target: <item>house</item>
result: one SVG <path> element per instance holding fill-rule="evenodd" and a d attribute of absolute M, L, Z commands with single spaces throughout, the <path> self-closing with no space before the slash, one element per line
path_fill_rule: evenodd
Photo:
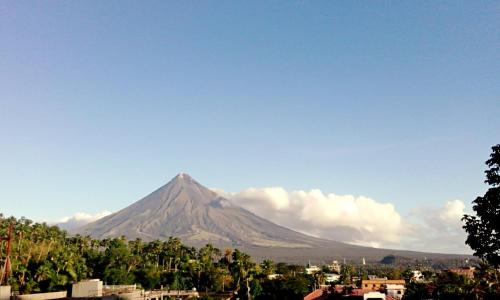
<path fill-rule="evenodd" d="M 327 296 L 328 290 L 323 288 L 319 288 L 321 289 L 317 289 L 307 295 L 302 299 L 306 300 L 321 300 L 326 298 Z"/>
<path fill-rule="evenodd" d="M 325 282 L 327 283 L 331 283 L 336 282 L 340 280 L 340 275 L 335 273 L 325 273 Z"/>
<path fill-rule="evenodd" d="M 280 274 L 269 274 L 268 276 L 267 274 L 267 279 L 272 280 L 278 279 L 279 278 L 283 276 Z"/>
<path fill-rule="evenodd" d="M 464 267 L 460 268 L 454 268 L 446 270 L 444 270 L 459 275 L 460 275 L 470 279 L 474 279 L 474 277 L 475 267 Z"/>
<path fill-rule="evenodd" d="M 320 272 L 321 269 L 317 266 L 315 265 L 311 265 L 310 261 L 309 263 L 305 269 L 306 274 L 310 274 L 309 275 L 319 272 Z"/>
<path fill-rule="evenodd" d="M 393 300 L 395 299 L 391 299 L 384 294 L 382 293 L 370 290 L 362 289 L 352 289 L 348 295 L 344 295 L 341 297 L 350 300 Z"/>
<path fill-rule="evenodd" d="M 363 300 L 386 300 L 386 295 L 382 293 L 378 292 L 368 292 L 363 294 Z"/>
<path fill-rule="evenodd" d="M 386 286 L 385 284 L 385 289 L 388 296 L 390 296 L 394 299 L 396 299 L 398 300 L 403 298 L 406 287 L 405 289 L 404 285 L 398 284 L 387 284 Z"/>
<path fill-rule="evenodd" d="M 390 280 L 386 278 L 374 278 L 376 279 L 362 280 L 361 283 L 361 288 L 363 289 L 367 289 L 378 290 L 382 287 L 389 284 L 401 285 L 405 286 L 405 280 Z"/>
<path fill-rule="evenodd" d="M 331 269 L 333 273 L 335 273 L 339 274 L 341 271 L 341 266 L 338 262 L 337 260 L 334 260 L 330 266 Z"/>
<path fill-rule="evenodd" d="M 421 281 L 425 278 L 424 277 L 421 271 L 417 270 L 413 270 L 412 272 L 411 279 L 409 280 L 414 281 Z"/>

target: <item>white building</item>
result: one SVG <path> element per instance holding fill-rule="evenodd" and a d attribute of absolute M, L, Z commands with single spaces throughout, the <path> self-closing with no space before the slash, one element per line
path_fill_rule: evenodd
<path fill-rule="evenodd" d="M 311 265 L 311 264 L 310 260 L 309 263 L 308 263 L 306 268 L 305 269 L 305 273 L 310 275 L 315 273 L 320 272 L 320 268 L 319 267 L 315 265 Z"/>
<path fill-rule="evenodd" d="M 403 296 L 405 291 L 405 287 L 403 285 L 397 284 L 387 284 L 386 287 L 387 295 L 388 295 L 395 299 L 402 299 Z"/>
<path fill-rule="evenodd" d="M 421 271 L 417 270 L 413 270 L 412 273 L 412 275 L 411 280 L 414 281 L 420 281 L 424 280 L 424 277 Z"/>
<path fill-rule="evenodd" d="M 337 260 L 334 260 L 331 266 L 330 267 L 332 271 L 332 272 L 336 273 L 340 273 L 341 271 L 341 266 L 338 262 Z"/>
<path fill-rule="evenodd" d="M 331 273 L 325 273 L 325 282 L 327 283 L 331 283 L 336 282 L 340 280 L 340 276 L 339 274 Z"/>
<path fill-rule="evenodd" d="M 363 295 L 363 300 L 386 300 L 386 298 L 385 294 L 378 292 L 368 292 Z"/>
<path fill-rule="evenodd" d="M 274 280 L 279 278 L 283 276 L 280 274 L 270 274 L 266 276 L 268 277 L 267 278 L 270 280 Z"/>

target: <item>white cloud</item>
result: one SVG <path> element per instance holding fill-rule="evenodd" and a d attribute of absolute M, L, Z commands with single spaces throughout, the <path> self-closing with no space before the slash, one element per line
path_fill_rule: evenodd
<path fill-rule="evenodd" d="M 464 243 L 465 239 L 465 233 L 462 228 L 461 218 L 464 214 L 465 206 L 463 202 L 459 200 L 447 201 L 442 208 L 417 209 L 409 216 L 402 217 L 392 203 L 378 201 L 368 197 L 362 196 L 327 194 L 315 188 L 309 191 L 287 191 L 281 187 L 267 187 L 265 188 L 250 188 L 237 193 L 229 193 L 219 190 L 215 191 L 243 207 L 265 218 L 283 226 L 305 233 L 319 237 L 374 247 L 387 247 L 412 250 L 420 250 L 453 253 L 467 253 L 471 252 Z"/>
<path fill-rule="evenodd" d="M 81 212 L 77 212 L 72 216 L 68 217 L 64 217 L 54 222 L 53 223 L 63 229 L 67 230 L 71 230 L 89 223 L 97 220 L 111 214 L 111 212 L 107 211 L 103 211 L 93 214 Z"/>
<path fill-rule="evenodd" d="M 288 192 L 280 187 L 269 187 L 267 188 L 251 188 L 237 193 L 224 195 L 235 203 L 261 216 L 279 224 L 299 231 L 321 237 L 360 244 L 372 245 L 390 243 L 398 243 L 405 226 L 400 215 L 391 203 L 381 203 L 367 197 L 362 196 L 326 194 L 317 189 L 306 191 L 296 191 Z"/>
<path fill-rule="evenodd" d="M 420 208 L 416 209 L 410 214 L 409 218 L 412 222 L 412 232 L 411 236 L 413 244 L 417 244 L 420 249 L 438 252 L 455 253 L 473 253 L 464 243 L 466 238 L 466 234 L 462 227 L 464 223 L 460 220 L 466 212 L 464 202 L 460 200 L 452 200 L 446 202 L 439 208 L 432 207 Z"/>

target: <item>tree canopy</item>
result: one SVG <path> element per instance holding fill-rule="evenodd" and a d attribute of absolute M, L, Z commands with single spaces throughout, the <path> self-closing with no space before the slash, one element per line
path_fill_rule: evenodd
<path fill-rule="evenodd" d="M 466 231 L 468 235 L 466 242 L 475 252 L 475 255 L 483 259 L 493 266 L 500 267 L 500 144 L 492 147 L 492 152 L 485 164 L 490 168 L 485 171 L 486 175 L 485 183 L 491 186 L 484 195 L 476 198 L 473 202 L 473 209 L 477 215 L 464 215 L 463 219 L 465 223 L 463 227 Z"/>
<path fill-rule="evenodd" d="M 312 277 L 299 271 L 298 266 L 282 264 L 281 269 L 285 271 L 277 281 L 270 280 L 267 276 L 275 273 L 276 265 L 272 260 L 265 260 L 260 264 L 256 264 L 249 255 L 237 249 L 226 249 L 222 251 L 209 244 L 199 249 L 184 245 L 179 238 L 171 237 L 167 240 L 146 242 L 140 239 L 128 240 L 123 237 L 99 240 L 86 236 L 69 236 L 66 232 L 55 226 L 50 226 L 44 223 L 35 223 L 25 218 L 17 219 L 13 217 L 6 218 L 0 213 L 0 237 L 5 236 L 11 223 L 13 227 L 12 251 L 10 255 L 12 264 L 7 283 L 12 286 L 12 290 L 22 294 L 66 290 L 74 282 L 91 278 L 100 278 L 107 284 L 138 284 L 147 290 L 162 287 L 175 290 L 196 288 L 200 293 L 237 292 L 240 299 L 247 299 L 249 295 L 254 299 L 301 299 L 312 287 Z M 0 270 L 6 256 L 5 243 L 0 243 Z M 280 298 L 279 293 L 285 293 L 289 296 Z"/>

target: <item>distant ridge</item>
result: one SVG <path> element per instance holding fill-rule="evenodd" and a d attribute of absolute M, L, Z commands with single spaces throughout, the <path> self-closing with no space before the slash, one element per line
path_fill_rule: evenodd
<path fill-rule="evenodd" d="M 390 254 L 416 258 L 457 258 L 457 255 L 425 253 L 364 247 L 312 237 L 275 224 L 256 215 L 224 198 L 200 184 L 187 174 L 181 172 L 165 185 L 131 205 L 121 210 L 75 230 L 74 233 L 100 238 L 125 236 L 130 239 L 140 238 L 147 241 L 158 239 L 166 240 L 171 236 L 179 237 L 186 244 L 197 247 L 210 243 L 221 248 L 237 248 L 248 252 L 257 259 L 265 257 L 279 261 L 298 262 L 305 262 L 309 259 L 320 262 L 343 258 L 356 259 L 363 257 L 377 261 Z"/>

